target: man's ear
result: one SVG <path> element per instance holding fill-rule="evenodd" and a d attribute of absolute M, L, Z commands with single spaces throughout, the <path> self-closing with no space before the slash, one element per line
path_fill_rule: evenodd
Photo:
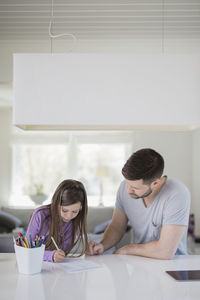
<path fill-rule="evenodd" d="M 157 178 L 159 179 L 155 179 L 152 183 L 152 186 L 155 187 L 160 183 L 161 179 L 162 178 Z"/>

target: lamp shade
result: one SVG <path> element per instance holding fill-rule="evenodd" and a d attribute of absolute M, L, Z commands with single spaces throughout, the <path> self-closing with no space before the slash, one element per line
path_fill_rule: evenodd
<path fill-rule="evenodd" d="M 14 99 L 13 124 L 25 129 L 127 129 L 151 127 L 184 128 L 199 126 L 200 122 L 200 87 L 199 83 L 200 73 L 200 55 L 153 54 L 153 55 L 97 53 L 43 54 L 14 54 Z"/>

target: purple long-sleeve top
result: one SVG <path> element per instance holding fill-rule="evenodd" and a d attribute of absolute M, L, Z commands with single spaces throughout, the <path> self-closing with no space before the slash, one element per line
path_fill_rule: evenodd
<path fill-rule="evenodd" d="M 30 221 L 27 229 L 26 236 L 29 238 L 30 233 L 33 241 L 34 241 L 36 236 L 37 235 L 41 237 L 43 236 L 45 237 L 44 241 L 44 245 L 46 243 L 49 237 L 50 225 L 50 207 L 48 206 L 43 206 L 34 210 Z M 62 228 L 64 236 L 64 241 L 62 244 L 62 234 L 60 231 L 60 244 L 57 246 L 65 252 L 68 249 L 71 242 L 72 236 L 72 221 L 68 221 L 70 222 L 63 222 L 63 228 Z M 43 260 L 52 262 L 53 260 L 53 256 L 56 250 L 57 249 L 53 250 L 45 250 Z"/>

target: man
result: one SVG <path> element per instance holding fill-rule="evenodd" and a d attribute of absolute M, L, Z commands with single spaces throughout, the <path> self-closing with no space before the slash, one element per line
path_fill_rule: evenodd
<path fill-rule="evenodd" d="M 115 254 L 137 255 L 147 257 L 161 259 L 171 259 L 176 254 L 187 254 L 186 242 L 188 222 L 190 206 L 190 194 L 186 186 L 177 180 L 163 176 L 164 165 L 164 161 L 161 155 L 152 149 L 142 149 L 132 154 L 122 169 L 122 173 L 125 179 L 120 186 L 117 195 L 116 206 L 113 214 L 112 221 L 106 230 L 102 241 L 98 243 L 91 241 L 86 253 L 91 255 L 100 254 L 118 243 L 122 237 L 126 229 L 129 220 L 134 232 L 134 240 L 133 244 L 129 244 L 115 251 Z"/>

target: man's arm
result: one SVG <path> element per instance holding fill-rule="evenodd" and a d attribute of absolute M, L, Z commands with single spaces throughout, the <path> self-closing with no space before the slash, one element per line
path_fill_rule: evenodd
<path fill-rule="evenodd" d="M 117 244 L 121 239 L 126 230 L 128 221 L 127 217 L 124 212 L 121 211 L 115 208 L 113 214 L 112 221 L 105 231 L 103 238 L 101 242 L 103 244 L 104 248 L 104 250 L 106 250 Z"/>
<path fill-rule="evenodd" d="M 121 239 L 127 227 L 128 220 L 127 217 L 124 212 L 121 211 L 115 208 L 113 214 L 112 220 L 105 232 L 102 240 L 99 244 L 93 241 L 90 242 L 89 245 L 88 249 L 86 250 L 86 254 L 94 255 L 95 254 L 100 254 L 104 252 L 106 250 L 117 244 Z"/>
<path fill-rule="evenodd" d="M 162 259 L 169 259 L 173 258 L 174 255 L 183 236 L 186 229 L 186 226 L 174 225 L 163 225 L 161 231 L 160 238 L 158 241 L 154 241 L 143 244 L 130 244 L 123 247 L 115 251 L 115 254 L 120 254 L 135 255 L 153 258 Z"/>

